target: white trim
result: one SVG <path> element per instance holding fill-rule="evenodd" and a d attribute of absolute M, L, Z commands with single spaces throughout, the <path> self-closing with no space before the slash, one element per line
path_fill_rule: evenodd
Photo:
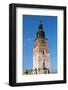
<path fill-rule="evenodd" d="M 63 80 L 63 23 L 64 25 L 63 20 L 63 11 L 61 10 L 62 11 L 57 10 L 53 10 L 45 9 L 47 10 L 42 9 L 38 9 L 24 8 L 17 8 L 16 11 L 16 37 L 17 35 L 16 39 L 17 37 L 16 46 L 17 44 L 16 48 L 17 46 L 16 51 L 17 49 L 16 54 L 17 52 L 16 57 L 16 77 L 17 75 L 16 80 L 17 83 L 23 82 L 27 82 L 42 81 L 50 81 L 59 80 Z M 58 62 L 57 63 L 58 67 L 57 65 L 58 69 L 58 73 L 56 74 L 51 74 L 41 75 L 43 74 L 39 75 L 22 75 L 22 57 L 23 53 L 22 48 L 23 50 L 22 46 L 23 45 L 22 42 L 23 37 L 22 39 L 23 32 L 22 27 L 23 29 L 22 23 L 22 19 L 23 21 L 22 16 L 23 14 L 36 15 L 40 15 L 44 16 L 42 15 L 57 16 L 58 17 L 58 21 L 57 36 L 57 42 L 58 40 L 57 46 L 58 46 L 57 50 L 58 50 L 57 56 Z"/>

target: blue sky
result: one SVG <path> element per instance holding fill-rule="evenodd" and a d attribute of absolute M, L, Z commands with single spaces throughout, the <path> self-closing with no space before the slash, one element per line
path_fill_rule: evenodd
<path fill-rule="evenodd" d="M 22 20 L 23 24 L 23 28 L 22 29 L 24 33 L 23 38 L 24 36 L 24 42 L 23 46 L 24 50 L 24 55 L 23 60 L 24 64 L 23 68 L 24 66 L 24 69 L 31 69 L 33 64 L 33 52 L 34 44 L 34 40 L 36 36 L 36 32 L 37 32 L 40 19 L 40 16 L 25 15 L 21 17 L 24 19 Z M 57 16 L 41 16 L 42 23 L 43 25 L 43 29 L 45 33 L 45 37 L 48 38 L 48 47 L 50 51 L 50 62 L 51 70 L 53 71 L 57 70 Z"/>

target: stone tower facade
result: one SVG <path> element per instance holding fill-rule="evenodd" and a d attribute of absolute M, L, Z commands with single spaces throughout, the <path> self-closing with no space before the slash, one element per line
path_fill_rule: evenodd
<path fill-rule="evenodd" d="M 43 30 L 43 26 L 41 22 L 40 22 L 37 33 L 36 32 L 36 37 L 34 41 L 33 55 L 33 74 L 48 74 L 50 71 L 50 55 L 48 45 L 48 40 L 45 36 L 45 32 Z"/>

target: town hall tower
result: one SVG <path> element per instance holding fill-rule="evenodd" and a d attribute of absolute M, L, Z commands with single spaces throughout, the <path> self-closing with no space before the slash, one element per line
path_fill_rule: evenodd
<path fill-rule="evenodd" d="M 34 41 L 33 55 L 33 74 L 46 74 L 50 73 L 50 55 L 48 45 L 48 40 L 45 36 L 45 33 L 43 29 L 43 25 L 41 21 L 40 22 L 40 23 L 38 27 L 38 31 L 37 31 L 35 40 Z"/>

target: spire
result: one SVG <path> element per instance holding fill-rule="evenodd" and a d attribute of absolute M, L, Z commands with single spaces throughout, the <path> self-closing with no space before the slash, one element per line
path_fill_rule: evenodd
<path fill-rule="evenodd" d="M 44 38 L 45 40 L 45 32 L 43 30 L 43 26 L 41 18 L 41 15 L 40 17 L 40 22 L 38 28 L 38 30 L 36 34 L 36 39 L 39 38 Z"/>
<path fill-rule="evenodd" d="M 42 19 L 40 15 L 40 20 L 39 27 L 39 31 L 42 31 L 43 30 Z"/>

